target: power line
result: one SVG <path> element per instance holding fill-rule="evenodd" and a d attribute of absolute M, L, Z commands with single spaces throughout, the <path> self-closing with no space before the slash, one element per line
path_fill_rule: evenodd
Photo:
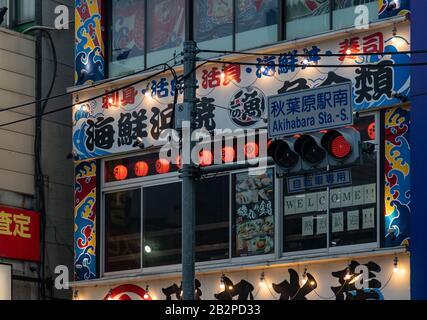
<path fill-rule="evenodd" d="M 427 54 L 427 50 L 414 50 L 412 51 L 408 51 L 386 52 L 378 52 L 362 53 L 352 52 L 348 54 L 346 53 L 316 53 L 318 54 L 304 53 L 299 54 L 297 53 L 289 55 L 292 57 L 336 57 L 359 56 L 367 56 L 390 55 L 397 55 L 420 54 Z M 237 51 L 209 50 L 205 50 L 199 49 L 199 53 L 218 53 L 222 55 L 230 55 L 237 54 L 241 55 L 264 56 L 271 56 L 280 57 L 285 55 L 283 53 L 279 54 L 273 53 L 264 53 L 244 51 Z"/>
<path fill-rule="evenodd" d="M 151 79 L 167 71 L 170 71 L 173 67 L 168 66 L 168 69 L 162 70 L 145 78 L 139 80 L 113 90 L 109 91 L 109 93 L 119 92 L 120 91 L 140 83 Z M 11 125 L 15 124 L 34 119 L 37 117 L 35 116 L 31 116 L 26 118 L 25 118 L 7 123 L 1 124 L 0 123 L 0 128 Z M 71 108 L 74 107 L 74 104 L 71 104 L 58 109 L 53 110 L 48 112 L 45 112 L 38 116 L 43 116 L 66 110 Z M 79 102 L 77 104 L 81 104 L 89 102 L 102 97 L 106 95 L 104 93 Z"/>
<path fill-rule="evenodd" d="M 297 68 L 307 68 L 311 67 L 316 68 L 373 68 L 396 67 L 404 67 L 423 66 L 427 66 L 427 62 L 413 63 L 409 63 L 389 64 L 385 65 L 373 64 L 359 64 L 343 65 L 345 64 L 337 65 L 331 65 L 311 64 L 310 62 L 306 64 L 305 63 L 301 64 L 288 64 L 266 63 L 245 62 L 229 61 L 218 60 L 210 59 L 203 59 L 199 58 L 199 61 L 204 61 L 210 63 L 215 63 L 220 64 L 252 66 L 269 67 Z"/>
<path fill-rule="evenodd" d="M 50 100 L 59 98 L 90 89 L 106 84 L 139 74 L 165 65 L 174 60 L 176 60 L 176 56 L 164 63 L 158 64 L 151 67 L 136 71 L 132 73 L 120 76 L 120 77 L 113 78 L 88 86 L 75 90 L 71 92 L 68 92 L 47 98 L 37 100 L 5 108 L 0 109 L 0 113 L 5 111 L 9 111 L 23 107 L 43 102 Z"/>

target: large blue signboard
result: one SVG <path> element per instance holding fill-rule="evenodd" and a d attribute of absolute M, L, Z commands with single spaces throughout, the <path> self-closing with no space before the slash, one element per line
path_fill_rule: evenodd
<path fill-rule="evenodd" d="M 352 92 L 351 83 L 338 84 L 283 94 L 269 97 L 268 102 L 268 129 L 269 137 L 287 136 L 297 134 L 309 132 L 313 132 L 325 129 L 337 128 L 353 124 Z"/>

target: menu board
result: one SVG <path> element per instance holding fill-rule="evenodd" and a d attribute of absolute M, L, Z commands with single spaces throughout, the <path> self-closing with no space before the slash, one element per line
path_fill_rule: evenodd
<path fill-rule="evenodd" d="M 234 175 L 235 227 L 236 250 L 235 256 L 239 257 L 273 253 L 274 251 L 274 169 L 269 169 L 264 174 L 257 176 L 252 176 L 246 172 Z"/>

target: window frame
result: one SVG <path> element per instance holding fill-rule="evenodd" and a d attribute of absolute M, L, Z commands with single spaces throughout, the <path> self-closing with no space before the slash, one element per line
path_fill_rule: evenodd
<path fill-rule="evenodd" d="M 376 131 L 375 148 L 375 152 L 377 152 L 376 165 L 376 195 L 377 199 L 376 204 L 376 241 L 353 245 L 346 245 L 334 247 L 330 247 L 330 238 L 331 234 L 330 229 L 330 223 L 331 211 L 328 203 L 327 217 L 328 221 L 327 226 L 327 246 L 323 248 L 308 250 L 304 250 L 289 252 L 284 252 L 282 249 L 281 257 L 286 259 L 301 258 L 308 256 L 319 256 L 317 255 L 332 256 L 335 254 L 346 254 L 355 251 L 366 251 L 381 248 L 381 230 L 382 224 L 381 213 L 383 212 L 382 207 L 383 205 L 381 200 L 383 197 L 384 187 L 381 178 L 383 175 L 381 163 L 382 159 L 382 155 L 381 151 L 384 146 L 382 142 L 382 132 L 378 130 Z M 376 128 L 381 128 L 381 119 L 382 115 L 381 110 L 363 112 L 360 116 L 361 117 L 375 116 L 375 124 Z M 328 200 L 330 197 L 330 192 L 331 188 L 327 188 L 326 192 L 328 193 Z M 282 238 L 284 235 L 284 230 L 281 225 Z M 283 245 L 283 237 L 281 240 L 282 247 Z M 281 188 L 283 193 L 283 182 Z M 282 192 L 282 196 L 284 199 L 284 195 Z M 284 218 L 282 213 L 282 219 Z"/>
<path fill-rule="evenodd" d="M 178 183 L 182 183 L 178 172 L 148 177 L 143 177 L 125 181 L 115 182 L 106 182 L 104 178 L 105 176 L 105 163 L 115 159 L 119 159 L 125 156 L 118 156 L 107 158 L 100 160 L 101 168 L 99 172 L 101 178 L 100 187 L 101 201 L 98 206 L 100 215 L 100 246 L 99 250 L 100 260 L 100 278 L 105 279 L 129 275 L 145 275 L 156 274 L 166 272 L 177 272 L 182 270 L 181 264 L 168 265 L 144 268 L 143 261 L 144 263 L 144 236 L 143 232 L 144 228 L 144 188 L 168 184 Z M 106 272 L 105 269 L 106 264 L 105 260 L 106 256 L 106 225 L 105 195 L 108 194 L 139 189 L 141 193 L 141 268 L 137 269 L 111 272 Z M 270 254 L 264 254 L 245 257 L 233 257 L 233 231 L 232 227 L 234 214 L 233 211 L 233 175 L 247 172 L 247 169 L 228 171 L 215 176 L 227 176 L 229 180 L 229 207 L 228 211 L 229 221 L 229 258 L 219 260 L 196 262 L 196 269 L 203 268 L 211 268 L 218 269 L 225 266 L 228 267 L 237 266 L 242 264 L 261 263 L 266 263 L 272 261 L 277 261 L 280 257 L 281 244 L 280 241 L 280 226 L 277 221 L 280 217 L 279 209 L 280 207 L 280 198 L 275 194 L 274 204 L 275 234 L 274 236 L 275 246 L 274 252 Z M 274 189 L 280 188 L 281 180 L 276 178 L 276 169 L 274 165 L 266 168 L 272 169 L 274 178 Z M 149 152 L 127 155 L 130 157 L 153 152 Z"/>
<path fill-rule="evenodd" d="M 326 32 L 332 32 L 354 28 L 354 26 L 351 26 L 338 29 L 334 29 L 334 18 L 335 4 L 334 0 L 329 0 L 329 28 L 325 31 L 294 39 L 286 37 L 287 29 L 286 10 L 287 4 L 287 0 L 275 0 L 278 2 L 277 6 L 278 10 L 277 25 L 277 35 L 276 40 L 271 43 L 267 43 L 261 46 L 257 46 L 253 47 L 249 46 L 245 51 L 252 50 L 256 48 L 273 45 L 279 42 L 293 41 L 298 39 L 302 39 L 320 35 Z M 114 75 L 112 75 L 109 67 L 112 62 L 112 43 L 111 39 L 112 33 L 112 2 L 109 0 L 105 6 L 106 16 L 106 35 L 108 40 L 106 47 L 107 51 L 106 56 L 106 70 L 107 78 L 115 78 L 115 77 L 127 74 L 129 72 L 124 72 Z M 185 10 L 186 14 L 185 21 L 185 33 L 184 31 L 185 41 L 195 39 L 194 35 L 195 17 L 196 12 L 195 11 L 194 0 L 185 0 Z M 148 68 L 148 54 L 150 53 L 148 50 L 148 21 L 147 17 L 148 13 L 148 0 L 144 0 L 145 14 L 145 19 L 144 23 L 145 27 L 145 33 L 144 37 L 145 41 L 144 46 L 144 69 Z M 236 42 L 237 32 L 237 0 L 232 0 L 233 2 L 232 40 L 231 52 L 237 50 Z M 368 22 L 370 24 L 375 22 L 378 20 L 373 20 Z"/>

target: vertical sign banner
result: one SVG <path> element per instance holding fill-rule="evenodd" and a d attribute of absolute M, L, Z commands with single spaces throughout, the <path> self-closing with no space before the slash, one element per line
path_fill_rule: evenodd
<path fill-rule="evenodd" d="M 75 257 L 74 265 L 75 273 L 74 277 L 76 281 L 88 280 L 96 278 L 97 270 L 96 245 L 96 188 L 97 184 L 96 173 L 96 161 L 78 163 L 75 170 L 75 190 L 74 229 L 75 251 Z"/>
<path fill-rule="evenodd" d="M 14 208 L 0 207 L 0 258 L 38 262 L 40 261 L 40 215 L 36 212 Z"/>
<path fill-rule="evenodd" d="M 2 264 L 0 264 L 0 301 L 3 301 L 12 300 L 12 265 Z"/>
<path fill-rule="evenodd" d="M 385 245 L 388 247 L 399 245 L 405 245 L 409 244 L 410 232 L 411 207 L 410 206 L 411 199 L 410 174 L 411 170 L 410 161 L 410 146 L 409 135 L 410 115 L 409 108 L 404 108 L 400 107 L 392 109 L 386 111 L 385 116 L 385 209 Z M 393 236 L 389 233 L 390 229 L 395 231 Z"/>
<path fill-rule="evenodd" d="M 105 60 L 104 29 L 102 13 L 103 0 L 75 0 L 75 84 L 80 85 L 89 84 L 104 79 L 105 75 Z"/>

